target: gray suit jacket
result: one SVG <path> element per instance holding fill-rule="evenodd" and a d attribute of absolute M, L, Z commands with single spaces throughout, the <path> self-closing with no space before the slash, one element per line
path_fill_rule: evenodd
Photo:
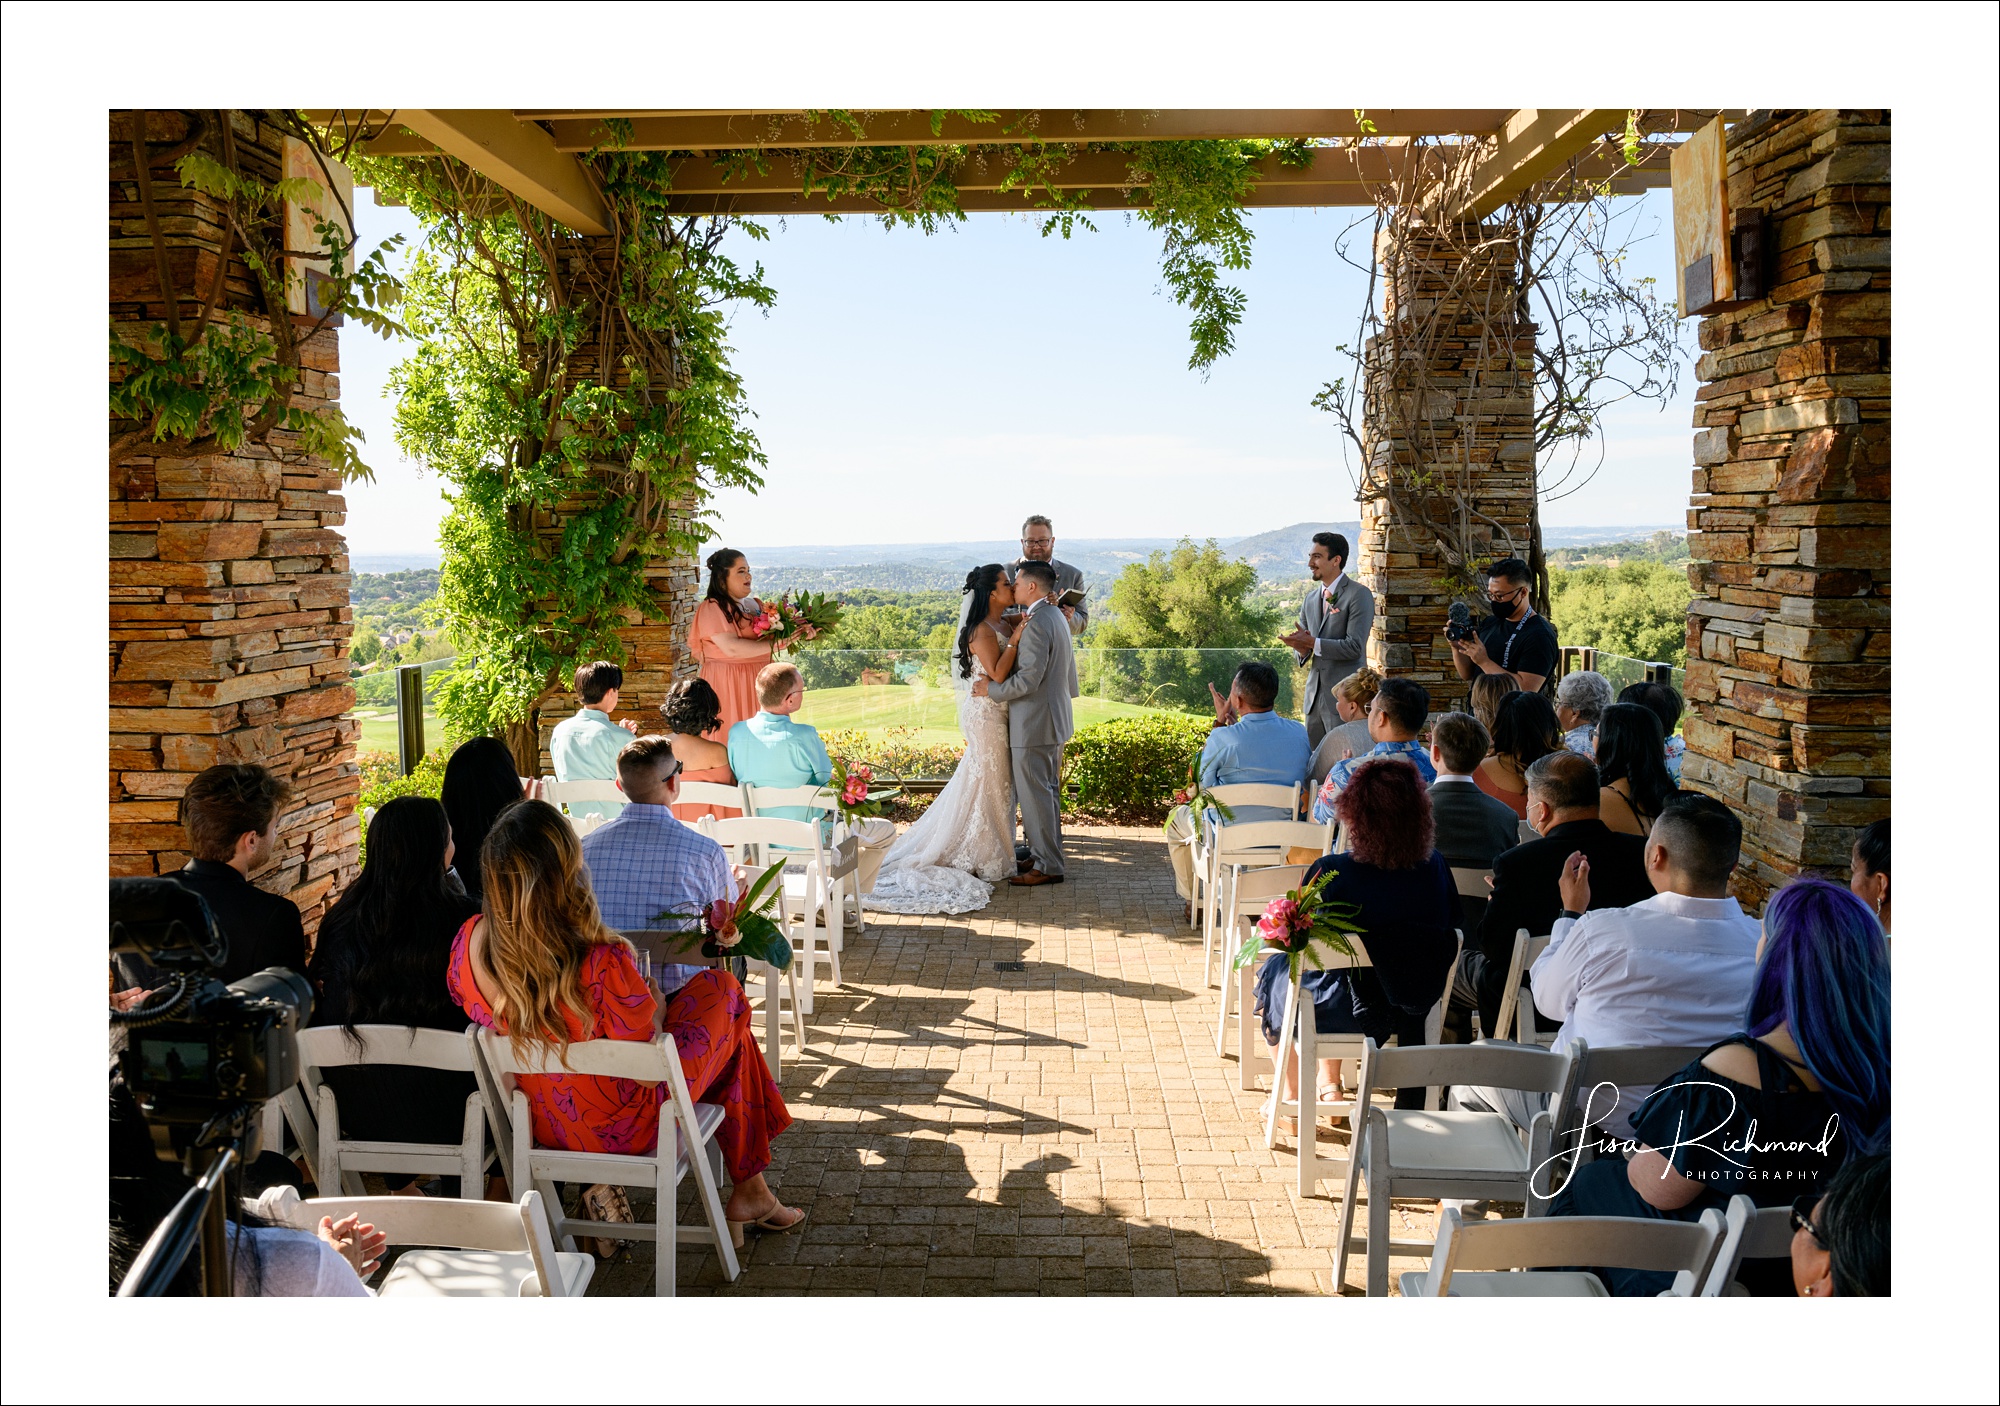
<path fill-rule="evenodd" d="M 1071 700 L 1079 695 L 1078 676 L 1067 622 L 1052 602 L 1032 610 L 1018 630 L 1020 643 L 1014 668 L 1006 679 L 989 685 L 989 697 L 1009 703 L 1010 746 L 1015 749 L 1064 746 L 1074 732 Z"/>
<path fill-rule="evenodd" d="M 1080 569 L 1059 560 L 1050 560 L 1049 565 L 1055 569 L 1057 583 L 1055 595 L 1059 596 L 1065 591 L 1083 588 L 1083 575 Z M 1070 633 L 1074 636 L 1081 634 L 1088 624 L 1088 598 L 1074 609 L 1074 619 L 1069 622 Z M 1019 558 L 1007 568 L 1008 580 L 1012 582 L 1017 568 L 1025 558 Z M 1009 611 L 1008 615 L 1017 620 L 1021 617 L 1014 611 Z"/>
<path fill-rule="evenodd" d="M 1349 575 L 1343 574 L 1335 589 L 1332 609 L 1325 607 L 1322 588 L 1316 582 L 1302 603 L 1297 624 L 1315 637 L 1316 647 L 1311 659 L 1302 712 L 1309 717 L 1332 686 L 1355 671 L 1365 659 L 1366 644 L 1376 609 L 1373 593 Z"/>

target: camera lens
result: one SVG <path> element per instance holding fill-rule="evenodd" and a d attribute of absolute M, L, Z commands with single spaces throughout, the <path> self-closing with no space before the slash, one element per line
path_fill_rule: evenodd
<path fill-rule="evenodd" d="M 269 967 L 231 984 L 229 989 L 249 998 L 269 1000 L 297 1010 L 296 1026 L 303 1027 L 309 1021 L 314 1005 L 313 988 L 303 975 L 285 968 Z"/>

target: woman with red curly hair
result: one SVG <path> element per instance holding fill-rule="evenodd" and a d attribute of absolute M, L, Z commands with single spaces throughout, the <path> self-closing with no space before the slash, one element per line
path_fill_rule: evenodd
<path fill-rule="evenodd" d="M 1307 871 L 1306 882 L 1331 874 L 1323 897 L 1357 907 L 1358 940 L 1373 965 L 1358 970 L 1306 973 L 1301 987 L 1314 1001 L 1319 1034 L 1364 1034 L 1383 1044 L 1394 1034 L 1403 1046 L 1424 1043 L 1424 1018 L 1440 997 L 1456 952 L 1457 893 L 1449 865 L 1434 849 L 1434 823 L 1428 790 L 1417 768 L 1398 757 L 1383 757 L 1360 765 L 1334 801 L 1351 849 L 1322 857 Z M 1257 979 L 1257 1007 L 1274 1062 L 1285 1004 L 1286 960 L 1276 955 L 1267 960 Z M 1339 1093 L 1334 1061 L 1323 1064 L 1320 1085 L 1330 1099 Z M 1294 1088 L 1295 1070 L 1282 1071 L 1286 1090 Z"/>

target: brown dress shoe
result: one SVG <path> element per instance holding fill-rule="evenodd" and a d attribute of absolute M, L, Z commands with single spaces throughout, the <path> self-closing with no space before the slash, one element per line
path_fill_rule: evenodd
<path fill-rule="evenodd" d="M 1048 875 L 1034 868 L 1030 868 L 1007 881 L 1014 886 L 1037 886 L 1047 884 L 1059 884 L 1065 881 L 1063 875 Z"/>
<path fill-rule="evenodd" d="M 1031 858 L 1017 860 L 1016 874 L 1025 874 L 1034 868 L 1034 860 Z"/>

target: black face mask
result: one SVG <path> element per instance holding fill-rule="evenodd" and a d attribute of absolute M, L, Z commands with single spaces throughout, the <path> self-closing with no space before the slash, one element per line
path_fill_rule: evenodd
<path fill-rule="evenodd" d="M 1495 619 L 1503 622 L 1510 621 L 1515 618 L 1521 603 L 1518 597 L 1505 602 L 1495 602 L 1489 601 L 1489 609 Z"/>

